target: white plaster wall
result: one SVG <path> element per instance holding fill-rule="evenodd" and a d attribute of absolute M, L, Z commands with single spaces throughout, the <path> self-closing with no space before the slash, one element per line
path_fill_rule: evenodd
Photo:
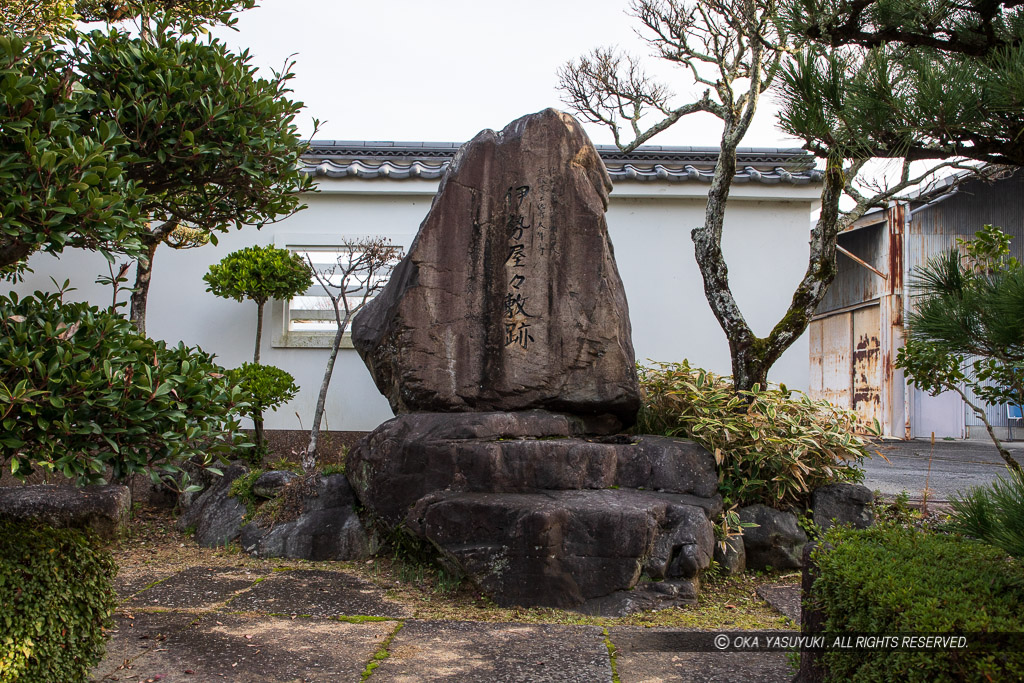
<path fill-rule="evenodd" d="M 261 230 L 247 229 L 220 236 L 219 244 L 179 251 L 161 246 L 155 259 L 147 322 L 149 335 L 174 343 L 182 341 L 214 353 L 225 367 L 235 367 L 252 358 L 256 304 L 222 299 L 206 292 L 202 277 L 210 266 L 230 252 L 252 244 L 309 244 L 321 238 L 329 245 L 338 236 L 385 235 L 407 248 L 430 206 L 437 182 L 346 179 L 321 183 L 324 193 L 308 196 L 306 210 Z M 703 219 L 705 185 L 685 184 L 669 187 L 635 183 L 615 188 L 608 214 L 610 233 L 629 302 L 637 358 L 671 361 L 687 358 L 695 364 L 727 375 L 730 365 L 726 341 L 705 300 L 688 232 Z M 764 335 L 782 314 L 806 265 L 809 217 L 816 187 L 746 186 L 729 202 L 724 243 L 732 283 L 740 304 L 756 332 Z M 341 350 L 328 397 L 327 426 L 333 430 L 370 430 L 392 415 L 354 349 Z M 327 356 L 327 349 L 273 348 L 275 316 L 266 316 L 261 361 L 290 371 L 302 389 L 297 398 L 266 418 L 268 429 L 293 429 L 309 427 Z M 94 283 L 96 276 L 107 273 L 106 261 L 97 254 L 69 249 L 60 259 L 40 254 L 29 260 L 34 271 L 16 290 L 21 293 L 54 288 L 50 278 L 69 279 L 76 289 L 67 298 L 108 306 L 111 291 Z M 773 368 L 772 379 L 805 389 L 808 375 L 807 337 L 801 338 Z"/>
<path fill-rule="evenodd" d="M 614 198 L 608 210 L 609 230 L 629 303 L 635 353 L 638 360 L 673 361 L 688 359 L 693 365 L 724 374 L 732 374 L 727 340 L 706 300 L 701 276 L 696 263 L 690 231 L 704 221 L 705 200 L 698 197 L 662 198 Z M 748 323 L 759 337 L 766 335 L 785 313 L 793 293 L 806 268 L 808 255 L 810 201 L 732 200 L 728 206 L 722 246 L 729 269 L 730 284 Z M 806 333 L 792 346 L 772 368 L 770 379 L 796 389 L 806 389 L 808 382 L 808 346 Z"/>

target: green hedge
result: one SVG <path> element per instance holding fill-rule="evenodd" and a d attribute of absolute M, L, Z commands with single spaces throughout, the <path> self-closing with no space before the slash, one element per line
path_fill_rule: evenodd
<path fill-rule="evenodd" d="M 88 672 L 103 657 L 105 642 L 104 627 L 109 627 L 117 601 L 111 582 L 117 568 L 108 552 L 100 548 L 81 532 L 0 520 L 0 683 L 19 681 L 50 681 L 70 682 L 87 680 Z"/>
<path fill-rule="evenodd" d="M 837 526 L 826 533 L 822 542 L 833 548 L 816 550 L 815 560 L 820 573 L 811 590 L 811 602 L 825 613 L 824 633 L 933 634 L 1024 633 L 1024 567 L 996 548 L 966 538 L 882 524 L 862 531 Z M 820 659 L 829 673 L 828 680 L 857 681 L 993 681 L 1018 680 L 1024 669 L 1024 652 L 996 653 L 973 650 L 931 651 L 831 651 L 825 652 Z"/>

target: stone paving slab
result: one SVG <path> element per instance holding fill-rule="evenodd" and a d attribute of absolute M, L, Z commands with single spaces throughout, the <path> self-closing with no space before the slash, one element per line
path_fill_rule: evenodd
<path fill-rule="evenodd" d="M 170 636 L 158 647 L 132 661 L 132 667 L 115 673 L 122 682 L 141 682 L 155 679 L 163 683 L 194 683 L 223 680 L 235 683 L 313 681 L 359 681 L 366 664 L 384 640 L 395 628 L 396 622 L 345 623 L 329 619 L 256 616 L 215 613 L 201 617 L 199 623 L 182 632 Z"/>
<path fill-rule="evenodd" d="M 112 680 L 121 679 L 129 670 L 121 669 L 126 664 L 130 665 L 131 661 L 154 650 L 164 647 L 167 638 L 188 628 L 197 617 L 193 614 L 181 612 L 137 612 L 129 613 L 119 612 L 114 617 L 115 626 L 109 633 L 104 659 L 92 671 L 93 680 Z"/>
<path fill-rule="evenodd" d="M 390 644 L 390 655 L 373 673 L 370 680 L 375 682 L 416 683 L 423 681 L 444 681 L 454 683 L 518 683 L 522 682 L 595 683 L 612 680 L 610 661 L 601 628 L 590 626 L 534 625 L 431 621 L 408 621 Z"/>
<path fill-rule="evenodd" d="M 775 609 L 791 619 L 798 626 L 801 622 L 801 586 L 797 584 L 766 584 L 756 587 L 756 594 L 766 601 Z"/>
<path fill-rule="evenodd" d="M 685 683 L 789 683 L 795 672 L 790 666 L 785 652 L 687 652 L 671 648 L 680 641 L 674 635 L 684 633 L 694 633 L 694 629 L 649 628 L 639 627 L 611 627 L 609 631 L 609 638 L 615 646 L 618 675 L 622 683 L 660 683 L 666 681 Z"/>
<path fill-rule="evenodd" d="M 114 579 L 113 586 L 118 597 L 122 601 L 124 601 L 146 588 L 163 581 L 174 575 L 176 572 L 172 570 L 164 570 L 141 573 L 135 573 L 130 576 L 123 576 L 120 574 Z"/>
<path fill-rule="evenodd" d="M 126 607 L 153 607 L 202 610 L 211 608 L 229 599 L 239 592 L 251 586 L 263 574 L 241 569 L 214 569 L 199 567 L 193 567 L 181 571 L 153 587 L 136 594 L 124 603 Z"/>
<path fill-rule="evenodd" d="M 612 681 L 612 668 L 603 630 L 595 626 L 579 626 L 414 620 L 405 606 L 387 599 L 379 587 L 342 571 L 298 570 L 271 573 L 241 569 L 194 567 L 175 574 L 122 604 L 104 661 L 93 671 L 94 680 L 104 682 L 267 681 L 293 683 L 300 681 L 359 681 L 368 661 L 396 628 L 402 626 L 388 646 L 389 655 L 373 672 L 369 682 L 414 683 L 437 680 L 464 683 Z M 793 677 L 785 653 L 688 651 L 680 637 L 698 632 L 694 629 L 615 627 L 609 629 L 621 683 L 652 683 L 656 681 L 696 681 L 716 683 L 780 683 Z M 799 606 L 799 586 L 778 584 L 763 587 L 759 594 L 781 611 Z M 149 573 L 125 581 L 121 588 L 127 592 L 140 582 L 156 580 Z M 378 616 L 384 621 L 343 620 L 347 617 Z"/>
<path fill-rule="evenodd" d="M 411 611 L 403 605 L 386 599 L 382 590 L 371 583 L 342 572 L 311 570 L 292 570 L 274 573 L 231 600 L 224 608 L 230 612 L 258 611 L 279 614 L 331 617 L 336 616 L 369 616 L 402 618 L 411 616 Z"/>

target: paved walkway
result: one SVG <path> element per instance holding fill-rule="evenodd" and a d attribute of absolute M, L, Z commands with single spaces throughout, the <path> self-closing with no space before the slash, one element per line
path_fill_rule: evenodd
<path fill-rule="evenodd" d="M 890 497 L 906 490 L 911 500 L 920 501 L 926 485 L 929 491 L 928 499 L 934 501 L 947 501 L 955 494 L 975 486 L 987 485 L 999 476 L 1007 476 L 1006 465 L 990 441 L 966 440 L 949 441 L 939 440 L 932 444 L 927 440 L 883 441 L 876 446 L 889 462 L 876 456 L 864 462 L 866 472 L 865 485 Z M 1024 463 L 1024 442 L 1007 442 L 1006 447 L 1018 461 Z"/>
<path fill-rule="evenodd" d="M 413 620 L 407 609 L 372 584 L 341 571 L 301 570 L 281 571 L 191 567 L 152 583 L 140 577 L 117 585 L 123 599 L 104 661 L 93 671 L 94 680 L 144 682 L 267 681 L 282 682 L 329 681 L 498 683 L 508 681 L 598 682 L 619 680 L 625 683 L 665 681 L 762 682 L 789 681 L 792 675 L 784 653 L 726 653 L 678 651 L 682 629 Z M 793 616 L 795 586 L 761 595 Z"/>

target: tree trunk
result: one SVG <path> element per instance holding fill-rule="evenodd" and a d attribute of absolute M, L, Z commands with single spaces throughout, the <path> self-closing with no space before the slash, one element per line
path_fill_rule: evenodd
<path fill-rule="evenodd" d="M 261 410 L 254 408 L 253 411 L 252 416 L 254 427 L 257 454 L 262 458 L 265 440 L 264 433 L 264 423 Z"/>
<path fill-rule="evenodd" d="M 317 465 L 317 451 L 320 427 L 325 410 L 325 406 L 328 389 L 337 357 L 343 337 L 349 321 L 347 316 L 344 321 L 338 326 L 320 389 L 311 427 L 310 437 L 306 452 L 303 457 L 302 464 L 304 471 L 309 472 Z"/>
<path fill-rule="evenodd" d="M 730 188 L 726 178 L 731 179 L 736 169 L 735 145 L 728 145 L 723 135 L 723 144 L 709 194 L 704 226 L 692 232 L 697 262 L 702 275 L 707 300 L 726 336 L 730 347 L 734 387 L 735 391 L 750 391 L 756 383 L 763 389 L 767 386 L 768 371 L 781 356 L 805 331 L 815 310 L 835 276 L 836 240 L 841 227 L 838 206 L 845 182 L 839 160 L 830 159 L 827 166 L 820 219 L 812 231 L 808 267 L 786 313 L 766 338 L 758 338 L 747 324 L 731 291 L 728 279 L 728 269 L 720 247 L 725 207 Z"/>
<path fill-rule="evenodd" d="M 727 338 L 730 349 L 734 387 L 738 391 L 749 390 L 756 382 L 764 385 L 770 363 L 766 365 L 758 352 L 763 345 L 750 329 L 731 291 L 728 275 L 728 268 L 721 247 L 725 210 L 736 168 L 736 137 L 727 126 L 722 138 L 722 145 L 708 197 L 704 225 L 692 231 L 696 260 L 702 277 L 707 300 Z"/>
<path fill-rule="evenodd" d="M 28 258 L 34 250 L 36 246 L 14 239 L 6 239 L 0 239 L 0 271 L 9 267 L 13 266 L 19 262 Z"/>
<path fill-rule="evenodd" d="M 735 391 L 750 391 L 756 384 L 763 390 L 767 385 L 767 377 L 772 363 L 766 361 L 758 351 L 763 348 L 762 340 L 756 338 L 754 343 L 741 346 L 735 346 L 730 339 L 730 353 L 732 357 L 732 372 Z"/>
<path fill-rule="evenodd" d="M 255 345 L 254 358 L 254 364 L 260 364 L 260 353 L 264 313 L 265 301 L 257 301 L 258 310 L 257 315 L 257 324 Z"/>
<path fill-rule="evenodd" d="M 135 286 L 131 295 L 130 306 L 130 320 L 134 322 L 139 334 L 146 336 L 146 314 L 148 299 L 148 294 L 152 272 L 153 260 L 160 240 L 147 244 L 146 260 L 140 259 L 136 261 L 137 266 Z"/>

